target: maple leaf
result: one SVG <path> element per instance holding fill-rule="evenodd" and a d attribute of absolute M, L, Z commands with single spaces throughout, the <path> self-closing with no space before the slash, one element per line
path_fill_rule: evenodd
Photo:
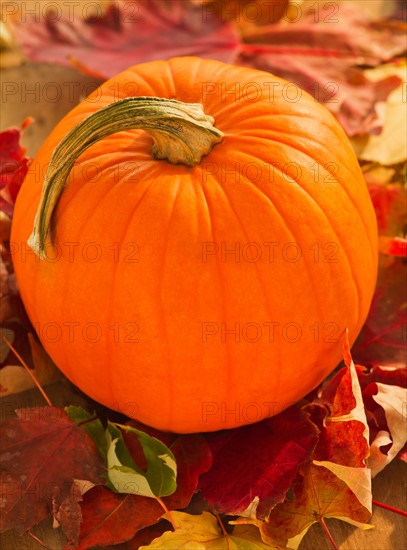
<path fill-rule="evenodd" d="M 406 338 L 405 331 L 407 324 L 407 295 L 405 281 L 407 265 L 405 261 L 407 249 L 403 238 L 405 230 L 406 195 L 402 184 L 403 174 L 399 167 L 392 168 L 371 166 L 365 167 L 365 177 L 378 221 L 381 250 L 379 261 L 379 271 L 377 284 L 368 317 L 354 346 L 353 351 L 356 361 L 365 365 L 405 363 L 406 349 Z"/>
<path fill-rule="evenodd" d="M 193 55 L 228 62 L 233 61 L 239 41 L 237 33 L 232 26 L 217 17 L 210 17 L 204 22 L 201 6 L 190 0 L 172 0 L 170 4 L 165 0 L 128 0 L 112 2 L 101 16 L 86 20 L 78 17 L 70 18 L 67 13 L 57 18 L 47 17 L 43 14 L 40 21 L 33 18 L 26 21 L 15 21 L 13 28 L 16 37 L 26 56 L 35 61 L 57 63 L 68 66 L 73 62 L 85 72 L 99 78 L 106 79 L 138 63 L 180 56 Z"/>
<path fill-rule="evenodd" d="M 406 68 L 406 63 L 404 59 L 398 62 L 390 63 L 364 71 L 364 75 L 370 80 L 377 82 L 391 76 L 399 76 L 402 80 L 399 86 L 390 93 L 388 97 L 385 105 L 378 105 L 376 108 L 385 110 L 383 118 L 383 131 L 378 135 L 363 136 L 362 138 L 353 139 L 352 143 L 359 159 L 363 161 L 371 161 L 380 163 L 382 165 L 394 165 L 406 161 L 406 150 L 405 137 L 407 133 L 407 124 L 405 92 L 403 80 L 405 80 Z"/>
<path fill-rule="evenodd" d="M 69 492 L 61 502 L 54 501 L 53 504 L 54 528 L 60 527 L 70 543 L 76 546 L 78 544 L 80 529 L 80 524 L 82 520 L 82 515 L 79 502 L 82 502 L 82 494 L 79 485 L 75 482 L 73 482 Z"/>
<path fill-rule="evenodd" d="M 13 206 L 18 193 L 28 169 L 30 159 L 25 156 L 26 149 L 21 146 L 20 142 L 24 129 L 31 123 L 31 119 L 29 118 L 22 123 L 21 128 L 13 127 L 0 132 L 0 211 L 11 217 L 13 212 Z"/>
<path fill-rule="evenodd" d="M 368 459 L 368 464 L 371 469 L 373 477 L 393 460 L 396 456 L 401 457 L 406 443 L 405 416 L 405 389 L 407 385 L 407 370 L 404 364 L 388 366 L 375 366 L 371 368 L 357 367 L 359 380 L 361 385 L 364 404 L 370 430 L 370 455 Z"/>
<path fill-rule="evenodd" d="M 302 468 L 293 486 L 294 498 L 277 505 L 270 513 L 266 521 L 242 518 L 233 523 L 247 523 L 256 525 L 260 530 L 261 536 L 264 542 L 274 547 L 297 549 L 301 541 L 310 527 L 318 521 L 325 527 L 325 518 L 338 518 L 364 529 L 369 529 L 374 526 L 366 524 L 372 512 L 363 505 L 345 481 L 339 478 L 337 474 L 327 468 L 325 463 L 314 462 Z M 351 477 L 360 468 L 350 468 L 346 473 L 347 478 Z"/>
<path fill-rule="evenodd" d="M 276 24 L 265 26 L 249 26 L 243 39 L 250 43 L 243 46 L 236 63 L 268 71 L 298 85 L 327 107 L 336 117 L 349 136 L 380 133 L 384 120 L 384 110 L 377 107 L 378 102 L 384 102 L 392 91 L 402 84 L 402 79 L 395 75 L 386 75 L 376 81 L 370 80 L 356 65 L 376 65 L 403 53 L 407 49 L 404 37 L 405 31 L 398 24 L 387 21 L 372 21 L 369 17 L 359 6 L 349 3 L 321 5 L 316 9 L 316 2 L 312 8 L 298 16 L 291 23 L 287 17 Z"/>
<path fill-rule="evenodd" d="M 231 430 L 205 435 L 212 449 L 214 463 L 211 469 L 201 477 L 199 485 L 205 500 L 217 511 L 232 514 L 243 512 L 255 497 L 259 497 L 260 501 L 257 511 L 259 517 L 264 517 L 269 508 L 279 502 L 283 501 L 301 463 L 308 460 L 318 439 L 318 431 L 315 426 L 298 407 L 294 406 L 280 414 L 258 423 Z"/>
<path fill-rule="evenodd" d="M 367 320 L 354 346 L 354 355 L 357 362 L 366 365 L 382 365 L 405 364 L 406 350 L 407 304 L 407 291 L 405 283 L 406 273 L 406 266 L 402 258 L 385 257 L 382 255 L 377 285 Z"/>
<path fill-rule="evenodd" d="M 17 195 L 28 169 L 30 159 L 25 156 L 25 151 L 20 142 L 24 130 L 30 123 L 32 119 L 26 119 L 19 128 L 13 127 L 0 132 L 0 232 L 1 236 L 0 247 L 0 324 L 17 316 L 18 299 L 17 301 L 17 288 L 11 258 L 9 242 L 14 204 Z M 0 341 L 1 354 L 5 358 L 8 354 L 8 350 L 3 341 Z"/>
<path fill-rule="evenodd" d="M 83 518 L 79 541 L 79 550 L 98 545 L 107 546 L 131 540 L 138 531 L 159 521 L 163 511 L 159 503 L 153 499 L 131 494 L 124 494 L 115 493 L 104 487 L 95 487 L 83 496 L 82 510 Z M 177 490 L 171 495 L 162 499 L 166 506 L 170 510 L 185 508 L 189 503 L 197 487 L 199 475 L 210 467 L 212 459 L 209 447 L 202 435 L 197 434 L 177 436 L 173 434 L 164 434 L 167 438 L 166 443 L 174 455 L 177 465 Z M 134 459 L 140 465 L 140 454 L 133 452 L 135 445 L 131 445 L 138 438 L 127 432 L 126 445 L 131 451 Z M 149 433 L 153 433 L 158 436 L 158 431 L 146 428 Z M 138 422 L 131 423 L 140 426 Z"/>
<path fill-rule="evenodd" d="M 381 407 L 384 412 L 385 420 L 385 428 L 382 426 L 377 432 L 371 444 L 371 453 L 368 462 L 372 472 L 372 477 L 376 476 L 381 470 L 391 462 L 404 447 L 407 441 L 405 410 L 406 391 L 405 386 L 401 387 L 400 386 L 384 384 L 378 382 L 370 384 L 366 387 L 366 394 L 370 394 L 375 402 Z"/>
<path fill-rule="evenodd" d="M 329 414 L 320 415 L 318 421 L 312 413 L 320 406 L 315 403 L 304 407 L 311 412 L 311 417 L 318 426 L 321 434 L 313 456 L 315 460 L 331 461 L 344 466 L 366 468 L 366 460 L 369 455 L 369 429 L 367 421 L 362 393 L 356 368 L 353 362 L 347 337 L 344 344 L 344 361 L 346 366 L 338 371 L 323 389 L 320 396 L 320 402 L 329 409 Z"/>
<path fill-rule="evenodd" d="M 234 530 L 233 534 L 229 535 L 223 532 L 215 516 L 205 511 L 200 515 L 192 515 L 181 512 L 171 512 L 171 518 L 176 527 L 175 531 L 166 531 L 158 538 L 154 540 L 147 546 L 141 546 L 139 550 L 151 549 L 174 550 L 188 549 L 205 550 L 231 550 L 236 549 L 247 550 L 266 549 L 270 547 L 262 542 L 259 537 L 257 531 L 252 529 L 248 526 L 240 526 Z"/>
<path fill-rule="evenodd" d="M 2 452 L 0 456 L 2 516 L 0 522 L 0 532 L 14 528 L 21 534 L 43 519 L 51 512 L 53 501 L 63 502 L 69 494 L 74 479 L 83 479 L 102 484 L 103 464 L 95 447 L 88 435 L 69 419 L 62 409 L 51 407 L 34 407 L 16 410 L 17 418 L 8 419 L 2 425 Z"/>
<path fill-rule="evenodd" d="M 308 404 L 303 407 L 310 415 L 311 420 L 319 427 L 320 435 L 314 451 L 312 463 L 302 464 L 292 487 L 292 494 L 282 503 L 276 505 L 269 513 L 264 522 L 254 517 L 238 519 L 236 523 L 247 523 L 255 525 L 259 528 L 264 542 L 279 547 L 297 548 L 311 525 L 316 522 L 320 522 L 326 531 L 325 518 L 335 517 L 364 528 L 370 528 L 365 523 L 370 518 L 372 502 L 370 469 L 366 467 L 366 460 L 369 454 L 369 433 L 357 371 L 350 353 L 347 336 L 344 345 L 344 356 L 345 366 L 323 388 L 318 402 Z"/>

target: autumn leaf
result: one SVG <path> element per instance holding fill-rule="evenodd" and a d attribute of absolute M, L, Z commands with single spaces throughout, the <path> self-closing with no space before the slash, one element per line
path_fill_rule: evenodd
<path fill-rule="evenodd" d="M 1 481 L 2 516 L 0 522 L 0 531 L 16 529 L 20 534 L 45 518 L 50 512 L 55 499 L 62 503 L 70 493 L 74 479 L 87 480 L 97 484 L 102 483 L 103 464 L 94 445 L 85 432 L 69 420 L 63 410 L 53 407 L 36 407 L 16 410 L 17 417 L 6 420 L 2 425 L 2 453 L 0 457 Z"/>
<path fill-rule="evenodd" d="M 201 477 L 199 485 L 205 500 L 217 511 L 231 514 L 243 512 L 255 497 L 259 497 L 258 516 L 262 517 L 275 503 L 283 501 L 300 465 L 309 459 L 318 439 L 318 431 L 315 426 L 299 408 L 295 406 L 278 415 L 255 424 L 231 430 L 205 435 L 212 449 L 214 463 L 211 469 Z"/>
<path fill-rule="evenodd" d="M 348 485 L 322 463 L 312 463 L 302 468 L 293 486 L 293 497 L 276 506 L 265 521 L 242 518 L 236 521 L 241 524 L 246 523 L 257 525 L 260 530 L 262 541 L 274 547 L 279 547 L 297 549 L 308 530 L 314 523 L 319 522 L 324 526 L 326 518 L 338 518 L 364 529 L 369 529 L 374 527 L 366 524 L 372 513 L 360 501 Z M 350 468 L 349 476 L 354 469 Z"/>
<path fill-rule="evenodd" d="M 158 538 L 153 541 L 147 546 L 141 546 L 140 550 L 152 549 L 173 550 L 179 550 L 183 549 L 188 550 L 230 550 L 237 549 L 246 550 L 269 549 L 270 547 L 262 542 L 256 531 L 247 526 L 240 526 L 230 535 L 223 533 L 215 516 L 205 511 L 200 515 L 192 515 L 181 512 L 171 512 L 171 518 L 176 526 L 175 531 L 166 531 Z M 168 517 L 168 515 L 162 517 Z"/>
<path fill-rule="evenodd" d="M 157 522 L 163 513 L 163 509 L 156 500 L 130 494 L 124 494 L 116 493 L 103 486 L 96 486 L 84 495 L 81 507 L 82 513 L 82 520 L 79 538 L 78 550 L 84 550 L 97 546 L 109 546 L 130 540 L 142 529 Z"/>
<path fill-rule="evenodd" d="M 38 383 L 43 387 L 56 381 L 62 378 L 62 373 L 57 368 L 42 346 L 32 334 L 28 332 L 28 340 L 30 348 L 33 366 L 33 374 Z M 0 369 L 0 389 L 2 396 L 18 393 L 35 387 L 34 381 L 28 374 L 23 366 L 14 364 L 5 366 Z"/>
<path fill-rule="evenodd" d="M 158 522 L 163 513 L 163 509 L 156 500 L 131 494 L 120 494 L 99 486 L 92 489 L 84 495 L 82 506 L 83 521 L 82 522 L 78 548 L 83 550 L 97 545 L 107 546 L 130 540 L 142 529 Z M 171 434 L 166 434 L 168 438 L 166 442 L 174 456 L 177 464 L 177 490 L 171 495 L 162 499 L 166 507 L 170 510 L 185 508 L 190 502 L 193 494 L 196 490 L 200 474 L 208 469 L 211 464 L 211 454 L 207 443 L 202 435 L 196 434 L 178 436 Z M 146 428 L 157 435 L 157 430 Z M 133 450 L 131 443 L 128 447 Z M 138 455 L 133 457 L 138 460 Z"/>
<path fill-rule="evenodd" d="M 105 429 L 101 421 L 94 412 L 90 412 L 78 406 L 74 406 L 70 405 L 65 408 L 65 411 L 70 419 L 72 421 L 79 425 L 88 435 L 92 440 L 97 448 L 106 466 L 107 464 L 107 444 L 105 432 Z"/>
<path fill-rule="evenodd" d="M 27 172 L 30 160 L 25 154 L 26 150 L 20 143 L 21 138 L 24 130 L 31 122 L 30 117 L 22 123 L 21 128 L 13 127 L 0 132 L 0 211 L 11 217 L 14 203 L 25 176 Z"/>
<path fill-rule="evenodd" d="M 350 351 L 347 336 L 344 344 L 344 361 L 346 366 L 340 370 L 336 374 L 323 389 L 320 396 L 321 403 L 328 407 L 329 413 L 323 420 L 322 425 L 318 424 L 321 434 L 313 456 L 317 460 L 331 461 L 344 466 L 366 468 L 366 460 L 369 454 L 369 431 L 361 389 L 356 369 Z"/>
<path fill-rule="evenodd" d="M 71 542 L 75 547 L 78 543 L 80 530 L 80 526 L 82 519 L 82 514 L 80 504 L 79 504 L 82 500 L 82 494 L 79 485 L 74 481 L 71 486 L 69 492 L 60 503 L 56 497 L 53 501 L 53 506 L 54 528 L 60 527 L 69 542 Z"/>
<path fill-rule="evenodd" d="M 364 74 L 370 81 L 377 82 L 394 75 L 399 76 L 401 81 L 398 87 L 391 92 L 386 101 L 387 103 L 376 107 L 385 111 L 383 117 L 383 128 L 380 134 L 367 136 L 361 138 L 353 139 L 352 143 L 359 159 L 363 161 L 371 161 L 379 163 L 386 166 L 405 162 L 407 155 L 406 145 L 407 125 L 407 107 L 405 95 L 405 86 L 406 70 L 406 63 L 404 59 L 399 62 L 386 64 L 364 71 Z"/>
<path fill-rule="evenodd" d="M 407 302 L 407 291 L 405 283 L 407 264 L 404 263 L 402 258 L 395 258 L 389 257 L 381 260 L 382 265 L 379 274 L 377 286 L 368 317 L 354 347 L 354 355 L 357 362 L 368 366 L 381 365 L 405 364 L 406 350 Z"/>
<path fill-rule="evenodd" d="M 402 182 L 404 172 L 398 167 L 388 168 L 368 165 L 365 169 L 365 177 L 378 221 L 381 251 L 379 259 L 379 269 L 377 285 L 370 309 L 368 317 L 356 342 L 353 349 L 355 360 L 359 363 L 370 366 L 375 365 L 390 365 L 400 363 L 405 364 L 405 353 L 407 317 L 407 295 L 405 282 L 407 265 L 405 261 L 407 249 L 405 243 L 405 215 L 407 206 L 404 186 Z"/>
<path fill-rule="evenodd" d="M 348 2 L 339 4 L 315 4 L 304 13 L 298 5 L 292 20 L 286 17 L 277 24 L 265 26 L 250 26 L 244 36 L 245 43 L 236 63 L 265 70 L 296 84 L 322 103 L 334 114 L 349 136 L 379 133 L 383 125 L 387 99 L 390 93 L 401 85 L 403 79 L 396 75 L 386 75 L 372 82 L 357 65 L 375 66 L 405 52 L 405 30 L 400 24 L 387 21 L 372 21 L 361 7 Z M 292 88 L 288 101 L 296 101 L 301 92 Z"/>
<path fill-rule="evenodd" d="M 173 454 L 162 442 L 137 429 L 130 426 L 118 425 L 109 422 L 106 430 L 107 448 L 107 455 L 108 478 L 111 485 L 117 492 L 134 494 L 154 498 L 171 495 L 176 489 L 177 465 Z M 141 469 L 133 459 L 124 441 L 119 427 L 123 430 L 129 431 L 137 435 L 146 459 L 146 470 Z"/>
<path fill-rule="evenodd" d="M 14 127 L 0 132 L 0 232 L 1 236 L 0 247 L 0 324 L 18 316 L 17 286 L 11 259 L 11 254 L 9 242 L 11 227 L 11 221 L 16 197 L 27 172 L 30 160 L 25 154 L 25 149 L 20 142 L 24 130 L 30 123 L 32 119 L 26 119 L 19 128 Z M 1 356 L 7 357 L 9 351 L 4 342 L 0 341 Z"/>
<path fill-rule="evenodd" d="M 202 6 L 190 0 L 172 0 L 170 4 L 165 0 L 129 0 L 113 2 L 102 15 L 86 20 L 79 17 L 70 18 L 67 13 L 57 18 L 43 14 L 40 21 L 33 18 L 14 22 L 13 30 L 26 56 L 30 59 L 41 62 L 58 63 L 69 67 L 73 63 L 79 66 L 83 71 L 98 78 L 107 79 L 135 64 L 150 61 L 178 56 L 193 55 L 228 62 L 233 61 L 239 41 L 237 33 L 233 27 L 219 17 L 210 17 L 203 21 Z"/>
<path fill-rule="evenodd" d="M 236 24 L 242 33 L 244 33 L 245 27 L 249 24 L 263 25 L 278 22 L 289 10 L 289 4 L 290 0 L 273 0 L 273 4 L 262 0 L 201 0 L 203 5 L 203 14 L 208 17 L 215 15 L 232 22 Z"/>
<path fill-rule="evenodd" d="M 382 429 L 377 432 L 376 436 L 371 445 L 371 451 L 368 464 L 372 472 L 372 477 L 376 476 L 382 469 L 394 459 L 407 443 L 406 416 L 405 403 L 406 405 L 406 386 L 403 387 L 379 383 L 376 383 L 376 394 L 372 395 L 373 399 L 384 411 L 387 426 L 387 430 Z M 368 393 L 371 384 L 365 389 Z"/>
<path fill-rule="evenodd" d="M 310 463 L 301 465 L 291 490 L 291 495 L 282 503 L 271 509 L 264 522 L 252 517 L 238 519 L 237 523 L 247 523 L 255 525 L 259 528 L 264 542 L 279 547 L 297 548 L 311 525 L 316 522 L 320 522 L 326 531 L 325 518 L 335 517 L 364 528 L 369 528 L 366 523 L 370 517 L 372 501 L 370 471 L 366 466 L 366 460 L 369 454 L 369 433 L 357 371 L 350 353 L 347 337 L 344 346 L 344 361 L 346 366 L 337 373 L 323 388 L 318 401 L 303 406 L 309 414 L 311 420 L 319 427 L 320 435 Z"/>

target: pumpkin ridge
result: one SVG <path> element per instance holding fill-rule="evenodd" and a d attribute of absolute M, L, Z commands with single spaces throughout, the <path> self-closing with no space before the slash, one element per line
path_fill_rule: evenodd
<path fill-rule="evenodd" d="M 126 237 L 139 208 L 139 207 L 144 200 L 155 183 L 154 179 L 151 179 L 150 183 L 146 186 L 139 199 L 130 214 L 127 221 L 123 224 L 125 229 L 119 242 L 121 243 L 125 242 Z M 118 386 L 115 376 L 117 370 L 109 368 L 108 370 L 109 386 L 111 390 L 112 394 L 112 402 L 114 402 L 114 395 L 120 395 L 120 391 L 118 392 L 113 392 L 113 386 Z M 126 269 L 128 265 L 122 262 L 117 262 L 114 277 L 114 282 L 118 277 L 121 269 L 119 268 Z M 111 293 L 112 300 L 111 301 L 113 304 L 113 298 L 116 293 L 117 285 L 113 285 L 112 288 L 116 290 Z M 124 408 L 126 405 L 124 402 L 123 404 Z M 111 321 L 115 321 L 110 317 Z M 119 377 L 120 377 L 120 373 L 117 373 Z M 113 308 L 110 310 L 113 311 Z"/>
<path fill-rule="evenodd" d="M 159 305 L 158 309 L 164 334 L 165 343 L 167 351 L 168 368 L 165 369 L 167 377 L 169 411 L 167 412 L 166 423 L 169 427 L 171 425 L 176 404 L 174 399 L 174 395 L 172 379 L 172 372 L 173 362 L 171 344 L 169 337 L 165 312 L 162 287 L 164 278 L 166 260 L 166 256 L 169 244 L 169 228 L 174 218 L 174 214 L 179 193 L 182 182 L 177 177 L 177 186 L 173 200 L 170 213 L 167 221 L 164 242 L 162 260 L 159 269 L 159 274 L 158 279 L 159 283 L 158 294 L 158 301 Z"/>
<path fill-rule="evenodd" d="M 232 358 L 229 341 L 226 338 L 225 347 L 226 367 L 224 370 L 224 389 L 223 394 L 227 395 L 234 383 L 234 379 L 231 372 L 232 362 Z M 221 301 L 220 299 L 222 317 L 227 321 L 227 309 L 225 301 L 226 291 L 225 293 L 225 288 L 227 288 L 221 267 L 216 260 L 216 264 L 219 282 L 221 290 Z M 216 242 L 215 229 L 215 225 L 214 221 L 216 218 L 213 213 L 206 192 L 203 182 L 200 186 L 210 222 L 211 231 L 212 231 L 213 242 Z"/>
<path fill-rule="evenodd" d="M 291 179 L 296 185 L 298 190 L 303 193 L 304 196 L 308 197 L 311 202 L 316 205 L 321 212 L 328 224 L 331 231 L 336 238 L 338 242 L 342 243 L 337 234 L 330 219 L 324 210 L 312 195 L 305 189 L 302 186 L 295 178 L 291 177 Z M 354 275 L 350 262 L 349 257 L 346 253 L 344 248 L 342 245 L 342 250 L 351 275 L 353 284 L 355 289 L 357 303 L 358 315 L 359 321 L 361 317 L 361 303 L 359 298 L 361 289 L 360 285 L 356 284 L 356 280 L 353 275 Z M 309 265 L 307 265 L 307 270 L 310 274 L 312 272 Z M 282 174 L 282 171 L 276 166 L 276 170 Z M 315 283 L 313 281 L 313 288 L 316 289 Z M 317 291 L 314 295 L 318 296 Z M 307 264 L 307 261 L 304 257 L 304 259 Z M 344 188 L 340 185 L 341 189 Z"/>
<path fill-rule="evenodd" d="M 244 174 L 242 174 L 243 178 L 248 182 L 250 187 L 254 189 L 255 193 L 260 193 L 271 205 L 273 209 L 277 214 L 280 221 L 284 226 L 287 231 L 291 236 L 294 242 L 298 242 L 295 237 L 290 226 L 285 223 L 284 218 L 274 201 L 261 189 L 257 186 Z M 309 269 L 309 264 L 306 263 L 306 267 L 307 275 L 313 289 L 316 290 L 316 284 L 312 276 L 312 270 Z M 281 384 L 281 369 L 277 369 L 277 382 L 275 394 L 279 395 L 280 388 Z M 314 297 L 317 310 L 320 316 L 321 310 L 321 303 L 318 292 L 314 292 Z M 281 364 L 281 357 L 280 348 L 277 349 L 279 353 L 278 358 L 278 363 Z M 321 350 L 320 355 L 323 354 Z M 322 315 L 319 317 L 322 318 Z"/>
<path fill-rule="evenodd" d="M 109 187 L 107 193 L 103 194 L 96 206 L 93 209 L 90 215 L 86 216 L 77 234 L 82 235 L 84 230 L 91 220 L 93 215 L 97 213 L 98 209 L 103 202 L 108 199 L 109 194 L 114 190 L 117 184 Z M 70 202 L 78 199 L 79 193 L 89 191 L 86 185 L 79 185 Z M 66 310 L 66 306 L 68 299 L 68 292 L 62 292 L 61 311 L 63 315 Z M 107 377 L 109 380 L 108 386 L 112 399 L 112 403 L 114 400 L 114 394 L 112 389 L 111 372 L 112 369 L 104 369 L 108 373 Z M 65 268 L 68 275 L 65 280 L 69 281 L 70 277 L 70 273 L 75 269 L 75 262 L 68 262 Z M 112 364 L 112 353 L 109 346 L 106 346 L 109 363 Z M 74 370 L 70 369 L 70 378 L 74 381 L 76 377 Z M 60 219 L 60 223 L 63 219 L 63 211 L 59 213 Z M 117 274 L 117 267 L 116 265 L 115 273 L 113 277 L 113 282 Z M 111 303 L 113 303 L 113 298 L 114 292 L 109 293 L 112 297 Z M 65 359 L 69 353 L 69 347 L 66 351 Z M 76 169 L 80 169 L 78 165 Z"/>
<path fill-rule="evenodd" d="M 357 208 L 352 197 L 349 192 L 347 187 L 339 180 L 335 176 L 331 174 L 339 186 L 344 192 L 354 208 L 354 210 L 357 214 L 362 223 L 364 229 L 369 243 L 371 246 L 369 247 L 372 253 L 372 259 L 374 254 L 374 248 L 373 244 L 371 237 L 370 231 L 368 231 L 367 224 L 364 218 L 361 214 L 359 208 Z M 307 156 L 315 163 L 316 163 L 323 168 L 320 164 L 319 160 L 311 156 L 308 151 L 294 145 L 288 142 L 273 137 L 272 140 L 285 146 L 290 148 Z M 341 164 L 341 168 L 345 168 L 348 172 L 351 177 L 352 177 L 351 171 L 348 165 L 343 163 L 344 162 L 339 161 L 337 165 Z M 323 146 L 325 144 L 320 144 L 327 152 L 331 152 Z M 281 173 L 281 170 L 277 166 L 273 167 Z M 305 135 L 303 138 L 308 139 Z M 366 191 L 367 194 L 367 188 Z"/>
<path fill-rule="evenodd" d="M 144 190 L 137 203 L 133 209 L 127 221 L 124 225 L 125 230 L 124 231 L 119 242 L 121 243 L 125 242 L 125 238 L 132 221 L 139 206 L 146 196 L 154 182 L 152 180 L 150 184 L 151 185 L 147 185 Z M 114 395 L 120 395 L 120 391 L 113 391 L 113 385 L 117 386 L 117 382 L 115 382 L 115 376 L 116 372 L 115 369 L 108 368 L 108 375 L 109 387 L 111 391 L 112 404 L 114 401 Z M 116 279 L 118 278 L 118 274 L 121 264 L 118 262 L 115 267 L 112 283 L 112 291 L 110 294 L 111 301 L 110 299 L 111 304 L 114 304 L 114 300 L 117 290 Z M 109 323 L 115 322 L 111 314 Z M 111 306 L 110 310 L 112 313 L 115 309 Z M 112 359 L 112 353 L 109 354 L 109 359 Z M 108 349 L 110 350 L 111 346 L 107 345 Z"/>
<path fill-rule="evenodd" d="M 217 178 L 216 180 L 217 184 L 222 191 L 242 230 L 246 242 L 250 242 L 250 241 L 243 223 L 240 217 L 237 213 L 235 208 L 229 195 L 221 184 Z M 273 318 L 273 314 L 270 309 L 268 297 L 265 290 L 264 280 L 258 265 L 259 264 L 255 263 L 256 276 L 259 281 L 259 285 L 262 291 L 264 298 L 264 302 L 265 308 L 271 319 Z M 279 390 L 281 385 L 281 370 L 277 368 L 277 374 L 276 378 L 277 380 L 275 388 L 275 393 L 277 396 L 279 394 Z M 246 179 L 245 174 L 242 178 Z M 276 399 L 274 394 L 273 399 Z"/>

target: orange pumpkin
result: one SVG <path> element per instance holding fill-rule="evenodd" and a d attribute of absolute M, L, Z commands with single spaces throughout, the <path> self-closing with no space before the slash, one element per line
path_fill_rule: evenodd
<path fill-rule="evenodd" d="M 179 58 L 137 65 L 106 82 L 65 117 L 42 146 L 18 196 L 11 237 L 15 271 L 26 310 L 46 350 L 69 379 L 92 398 L 158 429 L 182 433 L 230 428 L 257 421 L 283 410 L 318 385 L 340 361 L 346 328 L 352 345 L 367 315 L 375 285 L 377 266 L 377 230 L 375 216 L 359 165 L 347 137 L 329 112 L 303 91 L 268 73 L 195 58 Z M 143 111 L 140 121 L 152 133 L 132 128 L 132 113 L 121 100 L 133 96 L 155 97 L 201 104 L 208 118 L 198 132 L 176 114 L 166 128 L 165 112 L 178 109 L 176 102 L 162 102 L 160 114 Z M 50 163 L 47 181 L 69 174 L 63 193 L 56 193 L 50 231 L 37 220 L 46 240 L 41 261 L 27 244 L 40 201 L 44 172 Z M 181 148 L 200 149 L 199 133 L 214 141 L 186 166 Z M 91 122 L 99 112 L 100 140 L 94 139 Z M 75 138 L 77 158 L 72 170 L 67 162 Z M 63 137 L 66 147 L 50 158 Z M 193 105 L 186 118 L 195 116 Z"/>

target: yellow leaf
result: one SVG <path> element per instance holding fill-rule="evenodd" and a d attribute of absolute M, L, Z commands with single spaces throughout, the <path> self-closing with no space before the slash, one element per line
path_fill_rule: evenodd
<path fill-rule="evenodd" d="M 370 80 L 375 81 L 393 75 L 399 76 L 403 81 L 398 88 L 393 91 L 389 96 L 386 102 L 378 105 L 378 109 L 382 111 L 384 116 L 384 124 L 382 132 L 378 135 L 367 136 L 360 138 L 355 138 L 351 140 L 357 155 L 361 160 L 377 162 L 383 165 L 392 165 L 404 162 L 407 157 L 407 146 L 406 142 L 407 130 L 406 66 L 406 61 L 396 63 L 391 63 L 367 70 L 363 72 Z"/>
<path fill-rule="evenodd" d="M 215 516 L 205 511 L 200 515 L 192 515 L 181 512 L 171 511 L 171 517 L 176 527 L 175 531 L 167 531 L 150 543 L 150 545 L 140 547 L 140 550 L 147 549 L 178 550 L 256 550 L 265 549 L 270 550 L 270 546 L 261 541 L 258 529 L 252 526 L 240 526 L 236 527 L 232 535 L 224 535 Z M 163 518 L 169 518 L 165 514 Z"/>
<path fill-rule="evenodd" d="M 333 473 L 350 488 L 359 501 L 367 510 L 372 511 L 371 473 L 369 468 L 356 468 L 333 463 L 329 461 L 318 461 L 314 460 L 312 463 L 318 466 L 323 466 Z"/>

